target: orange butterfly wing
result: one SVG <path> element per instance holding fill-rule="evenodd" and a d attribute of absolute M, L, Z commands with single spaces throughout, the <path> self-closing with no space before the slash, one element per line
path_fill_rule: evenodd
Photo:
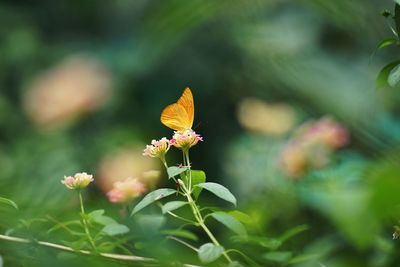
<path fill-rule="evenodd" d="M 194 117 L 194 103 L 192 94 L 189 88 L 186 88 L 181 96 L 177 102 L 166 107 L 162 112 L 160 119 L 163 124 L 168 127 L 174 130 L 181 131 L 187 130 L 192 128 Z"/>
<path fill-rule="evenodd" d="M 192 93 L 190 89 L 190 88 L 187 87 L 184 91 L 182 95 L 177 102 L 179 104 L 183 106 L 187 112 L 190 123 L 190 129 L 192 128 L 194 120 L 194 102 Z"/>

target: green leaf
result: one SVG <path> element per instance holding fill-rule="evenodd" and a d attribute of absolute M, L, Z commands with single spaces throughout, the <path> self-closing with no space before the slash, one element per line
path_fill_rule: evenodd
<path fill-rule="evenodd" d="M 197 199 L 200 194 L 202 190 L 202 188 L 200 187 L 195 187 L 196 185 L 207 182 L 206 181 L 206 175 L 203 171 L 199 170 L 191 170 L 192 180 L 193 193 L 196 199 Z"/>
<path fill-rule="evenodd" d="M 245 224 L 249 224 L 253 223 L 253 219 L 247 214 L 243 212 L 237 210 L 233 210 L 233 211 L 226 212 L 230 215 L 234 217 L 241 222 Z"/>
<path fill-rule="evenodd" d="M 117 222 L 113 219 L 107 216 L 104 216 L 104 210 L 96 210 L 88 214 L 88 218 L 89 220 L 105 226 L 111 224 L 117 224 Z"/>
<path fill-rule="evenodd" d="M 153 233 L 152 234 L 156 233 L 158 234 L 159 229 L 164 225 L 166 221 L 166 217 L 162 215 L 158 214 L 153 214 L 147 215 L 140 215 L 136 216 L 136 220 L 138 225 L 141 229 L 144 234 L 145 232 L 147 236 L 149 233 Z"/>
<path fill-rule="evenodd" d="M 186 230 L 170 229 L 172 230 L 165 230 L 161 231 L 162 234 L 167 235 L 180 237 L 190 239 L 194 241 L 197 241 L 198 239 L 198 237 L 194 234 L 193 233 Z"/>
<path fill-rule="evenodd" d="M 229 267 L 245 267 L 239 263 L 240 262 L 234 261 L 232 262 L 230 262 L 228 266 Z"/>
<path fill-rule="evenodd" d="M 183 167 L 171 166 L 172 167 L 168 167 L 167 171 L 169 179 L 170 178 L 171 178 L 179 175 L 189 169 L 187 167 Z"/>
<path fill-rule="evenodd" d="M 306 225 L 301 225 L 297 226 L 288 230 L 283 234 L 279 237 L 279 239 L 282 243 L 291 238 L 305 231 L 309 230 L 309 227 Z"/>
<path fill-rule="evenodd" d="M 282 242 L 278 239 L 274 238 L 270 238 L 259 236 L 235 236 L 233 237 L 232 238 L 233 242 L 239 243 L 246 244 L 252 243 L 271 250 L 275 250 L 279 248 L 282 244 Z"/>
<path fill-rule="evenodd" d="M 385 39 L 378 44 L 377 49 L 378 50 L 386 47 L 395 43 L 396 43 L 397 39 L 393 38 L 387 38 L 389 39 Z"/>
<path fill-rule="evenodd" d="M 185 202 L 186 201 L 171 201 L 166 203 L 162 206 L 162 210 L 163 214 L 167 213 L 168 211 L 172 211 L 177 209 L 189 203 Z"/>
<path fill-rule="evenodd" d="M 101 231 L 107 235 L 112 236 L 117 235 L 124 234 L 129 232 L 129 228 L 127 226 L 120 224 L 108 224 L 110 225 L 106 225 Z"/>
<path fill-rule="evenodd" d="M 97 246 L 97 250 L 103 252 L 112 252 L 115 248 L 117 245 L 116 243 L 112 242 L 103 242 L 98 245 Z"/>
<path fill-rule="evenodd" d="M 16 203 L 11 200 L 6 198 L 0 197 L 0 203 L 2 203 L 13 207 L 14 208 L 18 210 L 18 207 Z"/>
<path fill-rule="evenodd" d="M 395 87 L 398 83 L 400 80 L 400 64 L 391 69 L 391 70 L 388 76 L 388 80 L 387 78 L 388 83 L 391 87 Z"/>
<path fill-rule="evenodd" d="M 314 260 L 319 258 L 322 256 L 319 254 L 307 254 L 303 255 L 297 256 L 293 258 L 289 261 L 288 260 L 288 264 L 295 264 L 303 262 L 308 261 Z"/>
<path fill-rule="evenodd" d="M 388 82 L 388 77 L 393 68 L 400 64 L 400 60 L 396 60 L 388 64 L 382 68 L 378 75 L 376 79 L 376 88 L 379 89 L 383 88 L 390 87 L 389 83 Z"/>
<path fill-rule="evenodd" d="M 397 39 L 395 38 L 387 38 L 389 39 L 385 39 L 380 42 L 374 50 L 372 54 L 371 55 L 370 59 L 372 59 L 379 50 L 391 45 L 397 42 Z"/>
<path fill-rule="evenodd" d="M 246 229 L 245 228 L 242 223 L 240 223 L 237 219 L 230 215 L 224 212 L 216 212 L 209 215 L 224 225 L 235 233 L 239 235 L 247 235 Z"/>
<path fill-rule="evenodd" d="M 75 259 L 78 257 L 75 253 L 67 252 L 59 252 L 56 257 L 58 258 L 56 259 L 63 261 Z"/>
<path fill-rule="evenodd" d="M 269 252 L 265 254 L 264 253 L 264 258 L 271 261 L 278 262 L 285 262 L 289 260 L 292 256 L 292 252 L 288 251 L 282 251 L 278 252 L 279 251 L 275 252 Z"/>
<path fill-rule="evenodd" d="M 73 220 L 65 222 L 60 222 L 58 223 L 47 231 L 48 234 L 55 231 L 59 229 L 64 229 L 69 226 L 72 225 L 81 226 L 81 221 L 77 220 Z M 73 235 L 80 236 L 85 235 L 82 233 L 70 230 L 69 233 Z"/>
<path fill-rule="evenodd" d="M 158 189 L 147 194 L 134 208 L 131 214 L 131 216 L 133 215 L 142 209 L 156 201 L 168 196 L 177 192 L 176 190 L 167 188 L 161 188 L 163 189 Z"/>
<path fill-rule="evenodd" d="M 199 248 L 198 255 L 199 258 L 202 263 L 210 263 L 214 261 L 220 257 L 224 251 L 224 248 L 221 246 L 217 246 L 211 243 L 208 243 L 204 244 Z"/>
<path fill-rule="evenodd" d="M 220 198 L 232 203 L 233 204 L 236 206 L 237 201 L 233 194 L 226 188 L 223 186 L 219 184 L 210 182 L 205 182 L 207 183 L 201 183 L 196 185 L 196 187 L 200 187 L 205 189 L 209 191 L 214 194 Z"/>

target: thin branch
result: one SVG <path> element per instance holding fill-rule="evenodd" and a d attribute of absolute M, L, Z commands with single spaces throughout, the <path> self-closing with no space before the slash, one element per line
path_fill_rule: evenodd
<path fill-rule="evenodd" d="M 89 251 L 85 250 L 75 250 L 70 247 L 58 244 L 42 241 L 35 241 L 22 238 L 15 237 L 3 235 L 0 234 L 0 239 L 15 242 L 29 244 L 37 244 L 43 246 L 61 250 L 84 255 L 99 256 L 106 258 L 125 261 L 129 261 L 150 262 L 157 263 L 157 259 L 143 257 L 139 256 L 127 255 L 108 253 L 93 253 Z M 188 267 L 200 267 L 200 266 L 188 264 L 184 264 L 183 266 Z"/>
<path fill-rule="evenodd" d="M 168 236 L 165 238 L 169 239 L 174 240 L 182 244 L 195 251 L 196 252 L 197 252 L 200 250 L 190 244 L 180 239 L 173 236 Z"/>

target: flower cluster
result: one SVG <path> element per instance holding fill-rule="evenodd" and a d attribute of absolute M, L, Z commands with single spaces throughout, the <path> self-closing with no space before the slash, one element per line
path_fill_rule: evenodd
<path fill-rule="evenodd" d="M 167 138 L 163 137 L 162 139 L 158 140 L 152 140 L 151 145 L 147 145 L 143 152 L 144 157 L 145 156 L 148 156 L 156 158 L 157 157 L 162 159 L 163 160 L 170 147 L 170 142 Z"/>
<path fill-rule="evenodd" d="M 62 185 L 63 184 L 69 189 L 73 190 L 78 189 L 82 189 L 86 187 L 92 182 L 93 182 L 93 175 L 90 175 L 85 172 L 81 172 L 83 173 L 77 173 L 73 176 L 64 176 L 64 180 L 61 181 Z"/>
<path fill-rule="evenodd" d="M 173 135 L 172 139 L 168 140 L 168 139 L 164 137 L 159 140 L 152 140 L 151 144 L 146 146 L 144 150 L 143 155 L 152 157 L 157 158 L 157 157 L 164 161 L 165 155 L 169 150 L 171 145 L 184 151 L 188 150 L 192 147 L 196 145 L 199 141 L 203 141 L 202 137 L 194 131 L 190 129 L 183 131 L 175 131 Z"/>
<path fill-rule="evenodd" d="M 306 174 L 307 170 L 315 168 L 322 168 L 329 164 L 331 154 L 336 150 L 344 146 L 348 143 L 349 137 L 348 133 L 345 127 L 328 117 L 325 117 L 317 121 L 308 122 L 301 126 L 293 137 L 284 147 L 281 153 L 280 160 L 281 167 L 289 177 L 298 178 Z"/>
<path fill-rule="evenodd" d="M 107 193 L 107 196 L 111 203 L 126 203 L 134 199 L 139 196 L 147 190 L 145 185 L 137 179 L 135 178 L 128 178 L 123 181 L 121 181 L 114 183 L 114 186 L 112 190 Z"/>
<path fill-rule="evenodd" d="M 173 136 L 171 140 L 170 141 L 171 144 L 176 147 L 183 150 L 187 150 L 196 145 L 199 141 L 203 141 L 202 137 L 194 131 L 192 130 L 186 130 L 184 131 L 175 131 Z"/>

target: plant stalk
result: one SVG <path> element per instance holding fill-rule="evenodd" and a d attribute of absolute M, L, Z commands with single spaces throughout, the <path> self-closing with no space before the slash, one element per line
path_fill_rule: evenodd
<path fill-rule="evenodd" d="M 184 187 L 185 196 L 187 197 L 189 204 L 192 208 L 193 214 L 199 225 L 205 232 L 208 236 L 214 245 L 219 246 L 221 246 L 219 242 L 210 230 L 206 225 L 200 211 L 197 206 L 190 193 L 188 192 L 186 187 Z M 228 254 L 227 254 L 224 250 L 223 255 L 230 264 L 232 261 Z"/>
<path fill-rule="evenodd" d="M 80 205 L 82 217 L 82 223 L 87 237 L 91 245 L 95 252 L 97 249 L 94 241 L 90 233 L 87 221 L 86 220 L 86 214 L 84 208 L 82 195 L 80 189 L 79 191 L 79 195 Z"/>
<path fill-rule="evenodd" d="M 144 262 L 150 262 L 157 263 L 156 259 L 143 257 L 139 256 L 108 253 L 93 253 L 89 251 L 85 250 L 75 250 L 70 247 L 58 244 L 42 241 L 35 241 L 22 238 L 4 235 L 0 235 L 0 240 L 4 240 L 13 242 L 29 244 L 37 244 L 41 246 L 48 247 L 56 249 L 73 253 L 76 253 L 84 255 L 95 256 L 100 256 L 105 258 L 119 260 L 123 261 Z M 200 267 L 200 266 L 188 264 L 184 264 L 185 267 Z"/>

